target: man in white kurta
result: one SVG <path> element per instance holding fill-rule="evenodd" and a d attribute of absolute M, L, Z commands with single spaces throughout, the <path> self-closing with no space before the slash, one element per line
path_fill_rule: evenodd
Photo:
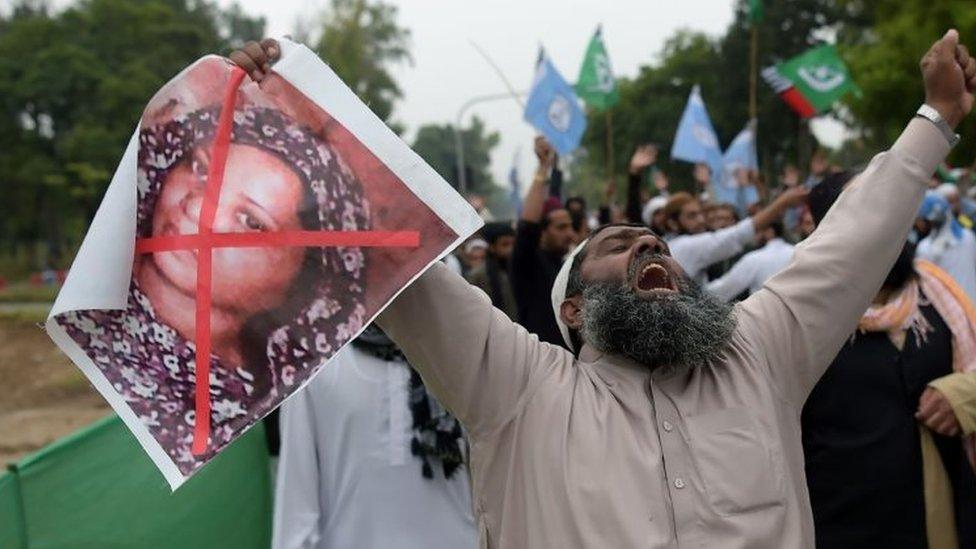
<path fill-rule="evenodd" d="M 467 472 L 463 467 L 446 480 L 440 467 L 433 467 L 434 478 L 423 478 L 420 461 L 410 453 L 412 416 L 408 406 L 409 367 L 402 361 L 386 361 L 348 345 L 303 389 L 286 401 L 281 409 L 281 454 L 278 467 L 272 548 L 277 549 L 460 549 L 478 546 Z"/>

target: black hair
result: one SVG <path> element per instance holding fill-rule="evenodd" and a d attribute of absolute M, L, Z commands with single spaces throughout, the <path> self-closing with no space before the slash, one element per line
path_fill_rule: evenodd
<path fill-rule="evenodd" d="M 785 226 L 782 220 L 780 219 L 771 223 L 768 228 L 772 230 L 776 236 L 780 238 L 785 235 Z"/>
<path fill-rule="evenodd" d="M 821 221 L 839 196 L 848 183 L 856 174 L 850 171 L 840 171 L 842 172 L 832 173 L 824 177 L 822 181 L 811 189 L 808 199 L 810 211 L 816 225 L 819 225 Z"/>
<path fill-rule="evenodd" d="M 480 232 L 489 245 L 492 245 L 496 243 L 498 239 L 507 236 L 515 236 L 515 231 L 510 221 L 500 221 L 487 223 Z"/>
<path fill-rule="evenodd" d="M 566 199 L 564 205 L 566 209 L 569 209 L 571 204 L 579 204 L 584 212 L 586 208 L 586 202 L 584 198 L 579 196 L 574 196 Z"/>

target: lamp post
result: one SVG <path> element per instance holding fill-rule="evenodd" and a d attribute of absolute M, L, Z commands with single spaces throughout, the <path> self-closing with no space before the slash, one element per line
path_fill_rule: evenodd
<path fill-rule="evenodd" d="M 464 149 L 461 126 L 466 111 L 475 105 L 488 102 L 511 98 L 518 100 L 518 97 L 524 96 L 526 92 L 519 92 L 513 93 L 508 92 L 492 94 L 481 95 L 470 98 L 463 104 L 458 111 L 453 129 L 455 137 L 456 160 L 458 176 L 458 190 L 463 196 L 467 189 L 467 183 L 465 170 Z"/>

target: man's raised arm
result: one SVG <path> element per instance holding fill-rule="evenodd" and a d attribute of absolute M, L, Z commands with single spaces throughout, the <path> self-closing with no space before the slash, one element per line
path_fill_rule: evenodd
<path fill-rule="evenodd" d="M 914 118 L 890 150 L 876 156 L 864 172 L 854 179 L 841 195 L 812 236 L 798 246 L 791 265 L 768 282 L 765 287 L 740 305 L 738 312 L 740 332 L 764 358 L 773 379 L 788 400 L 801 406 L 876 294 L 904 244 L 929 179 L 950 149 L 952 130 L 973 107 L 972 89 L 976 88 L 976 62 L 960 44 L 957 31 L 950 31 L 930 49 L 921 62 L 927 102 L 945 121 L 941 124 L 922 117 Z"/>
<path fill-rule="evenodd" d="M 399 295 L 378 318 L 378 323 L 403 351 L 411 365 L 421 374 L 425 384 L 445 407 L 455 414 L 471 433 L 485 432 L 503 424 L 514 417 L 533 390 L 554 368 L 572 365 L 573 356 L 565 349 L 542 342 L 493 306 L 489 297 L 438 262 Z"/>

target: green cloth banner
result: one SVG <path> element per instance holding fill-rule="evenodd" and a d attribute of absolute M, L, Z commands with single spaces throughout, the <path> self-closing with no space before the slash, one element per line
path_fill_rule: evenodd
<path fill-rule="evenodd" d="M 619 101 L 619 94 L 605 45 L 602 38 L 602 29 L 598 27 L 587 48 L 576 86 L 575 87 L 577 95 L 588 105 L 599 110 L 604 110 L 611 107 Z"/>
<path fill-rule="evenodd" d="M 13 465 L 9 472 L 0 477 L 0 547 L 98 549 L 111 547 L 198 548 L 224 547 L 265 549 L 270 545 L 272 501 L 269 463 L 263 426 L 259 424 L 230 446 L 174 493 L 131 434 L 115 415 L 62 439 Z"/>
<path fill-rule="evenodd" d="M 0 476 L 0 548 L 7 549 L 26 549 L 27 547 L 24 529 L 24 520 L 20 498 L 18 479 L 13 472 L 3 472 Z"/>

